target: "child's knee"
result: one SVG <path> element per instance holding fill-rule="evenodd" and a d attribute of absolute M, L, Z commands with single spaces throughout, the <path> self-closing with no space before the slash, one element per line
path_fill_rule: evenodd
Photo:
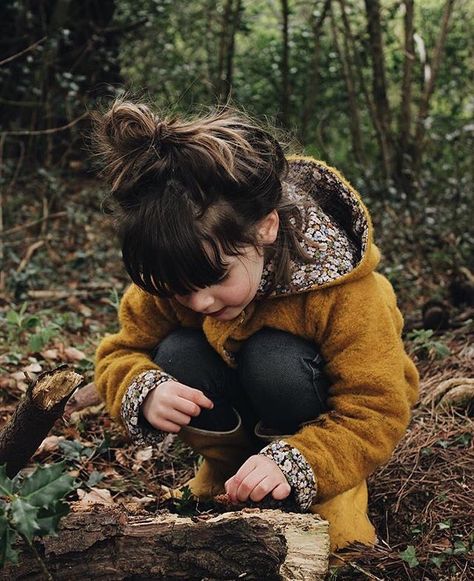
<path fill-rule="evenodd" d="M 192 387 L 199 387 L 204 383 L 208 383 L 209 376 L 213 374 L 214 367 L 220 364 L 219 358 L 207 341 L 203 332 L 199 329 L 181 328 L 171 333 L 161 341 L 153 354 L 153 361 L 178 381 Z"/>
<path fill-rule="evenodd" d="M 239 376 L 241 385 L 246 391 L 261 419 L 275 427 L 284 425 L 296 427 L 301 423 L 315 418 L 327 409 L 326 402 L 329 382 L 322 369 L 324 363 L 314 344 L 285 332 L 264 328 L 245 342 L 239 356 Z"/>

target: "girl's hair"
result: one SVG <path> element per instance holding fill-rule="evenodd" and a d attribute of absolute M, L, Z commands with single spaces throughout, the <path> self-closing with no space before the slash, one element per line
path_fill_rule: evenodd
<path fill-rule="evenodd" d="M 159 116 L 146 105 L 117 99 L 107 112 L 94 114 L 93 144 L 102 164 L 102 173 L 111 185 L 111 197 L 115 201 L 116 223 L 121 242 L 124 264 L 132 280 L 147 292 L 164 297 L 187 293 L 216 283 L 225 276 L 226 268 L 224 255 L 239 255 L 246 244 L 261 248 L 257 236 L 257 223 L 275 209 L 279 212 L 280 224 L 277 241 L 264 249 L 266 255 L 276 255 L 274 276 L 267 292 L 290 281 L 290 258 L 296 256 L 307 262 L 312 260 L 297 241 L 302 238 L 302 217 L 295 202 L 284 197 L 281 183 L 289 168 L 282 148 L 274 137 L 244 114 L 226 106 L 215 109 L 203 116 L 190 119 Z"/>

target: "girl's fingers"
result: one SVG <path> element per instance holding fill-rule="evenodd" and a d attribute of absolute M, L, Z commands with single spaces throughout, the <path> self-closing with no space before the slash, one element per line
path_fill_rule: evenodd
<path fill-rule="evenodd" d="M 290 495 L 291 491 L 291 489 L 290 485 L 286 482 L 284 483 L 280 483 L 273 489 L 272 493 L 272 497 L 276 500 L 282 500 L 286 498 Z"/>
<path fill-rule="evenodd" d="M 167 411 L 165 419 L 180 426 L 184 426 L 189 424 L 191 420 L 191 416 L 190 416 L 174 409 Z"/>
<path fill-rule="evenodd" d="M 245 477 L 237 488 L 236 493 L 237 500 L 241 502 L 246 501 L 254 492 L 257 497 L 262 491 L 260 484 L 267 476 L 264 471 L 259 470 L 255 470 Z M 265 496 L 266 492 L 262 497 Z M 255 500 L 253 497 L 252 495 L 252 499 Z"/>
<path fill-rule="evenodd" d="M 255 466 L 255 462 L 252 456 L 244 462 L 244 463 L 233 477 L 226 481 L 225 486 L 226 492 L 230 498 L 231 502 L 237 502 L 237 491 L 241 484 L 250 472 L 254 470 Z"/>
<path fill-rule="evenodd" d="M 181 384 L 177 394 L 178 396 L 194 403 L 201 407 L 204 407 L 211 410 L 214 406 L 213 401 L 206 397 L 202 391 L 185 385 Z"/>
<path fill-rule="evenodd" d="M 150 422 L 153 427 L 160 430 L 173 433 L 177 433 L 181 430 L 181 426 L 173 422 L 164 419 L 160 419 L 158 422 L 154 423 Z"/>
<path fill-rule="evenodd" d="M 174 407 L 177 411 L 181 412 L 189 416 L 196 417 L 201 413 L 201 409 L 199 405 L 181 397 L 177 397 Z"/>
<path fill-rule="evenodd" d="M 250 499 L 254 501 L 254 502 L 258 502 L 262 500 L 266 496 L 270 493 L 275 484 L 272 484 L 272 479 L 266 475 L 253 489 L 250 494 Z"/>

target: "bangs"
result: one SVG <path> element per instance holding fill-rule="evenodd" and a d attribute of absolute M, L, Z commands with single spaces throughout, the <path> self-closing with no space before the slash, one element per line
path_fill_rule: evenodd
<path fill-rule="evenodd" d="M 133 216 L 133 224 L 128 223 L 122 234 L 122 254 L 126 269 L 133 282 L 148 293 L 165 298 L 170 298 L 175 295 L 186 295 L 199 289 L 217 284 L 226 274 L 229 263 L 225 261 L 225 256 L 234 256 L 240 254 L 242 249 L 249 241 L 240 239 L 242 234 L 240 228 L 228 215 L 225 220 L 220 219 L 213 225 L 204 226 L 203 222 L 196 220 L 194 213 L 189 206 L 182 211 L 164 212 L 154 200 L 153 204 L 142 205 Z"/>

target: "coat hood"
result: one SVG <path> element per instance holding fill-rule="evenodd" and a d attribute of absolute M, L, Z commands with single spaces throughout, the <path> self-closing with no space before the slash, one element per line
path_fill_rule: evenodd
<path fill-rule="evenodd" d="M 373 242 L 373 228 L 369 214 L 358 193 L 337 170 L 311 157 L 292 156 L 288 158 L 289 168 L 288 174 L 282 182 L 283 191 L 290 199 L 301 203 L 303 223 L 302 231 L 315 245 L 302 240 L 301 245 L 304 250 L 316 259 L 314 263 L 306 263 L 299 259 L 292 259 L 290 264 L 291 274 L 291 282 L 287 285 L 278 285 L 269 295 L 266 289 L 270 286 L 274 270 L 274 263 L 272 258 L 265 261 L 262 277 L 257 296 L 267 298 L 310 291 L 348 282 L 365 276 L 376 268 L 380 260 L 380 252 Z M 325 211 L 324 200 L 329 200 L 332 206 L 345 207 L 346 213 L 350 218 L 353 233 L 350 236 L 330 211 Z"/>

